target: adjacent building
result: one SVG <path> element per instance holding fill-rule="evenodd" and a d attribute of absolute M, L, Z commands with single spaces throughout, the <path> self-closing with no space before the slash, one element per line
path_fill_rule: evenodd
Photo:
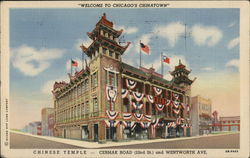
<path fill-rule="evenodd" d="M 69 74 L 70 82 L 55 82 L 53 89 L 55 116 L 54 135 L 60 137 L 96 141 L 103 143 L 109 140 L 114 140 L 119 141 L 125 139 L 148 139 L 174 137 L 191 136 L 192 128 L 190 120 L 191 88 L 193 81 L 188 78 L 191 71 L 186 68 L 186 66 L 180 62 L 171 73 L 173 77 L 171 81 L 165 79 L 152 68 L 149 69 L 142 67 L 137 68 L 122 62 L 122 57 L 129 45 L 129 41 L 126 45 L 120 45 L 118 41 L 119 36 L 122 34 L 123 30 L 114 30 L 112 22 L 108 20 L 105 13 L 100 19 L 93 30 L 87 33 L 88 37 L 93 40 L 92 44 L 86 48 L 83 44 L 81 48 L 91 61 L 81 71 Z"/>
<path fill-rule="evenodd" d="M 49 136 L 53 136 L 53 130 L 51 133 L 51 128 L 49 129 L 49 115 L 54 115 L 54 108 L 53 108 L 45 107 L 47 108 L 43 108 L 41 111 L 41 115 L 42 131 L 42 135 Z M 50 116 L 51 117 L 50 119 L 54 116 Z"/>
<path fill-rule="evenodd" d="M 212 113 L 212 131 L 215 132 L 217 131 L 221 131 L 219 118 L 218 113 L 216 110 Z"/>
<path fill-rule="evenodd" d="M 225 117 L 220 117 L 220 124 L 219 126 L 221 131 L 231 131 L 235 132 L 240 131 L 240 116 L 227 116 Z"/>
<path fill-rule="evenodd" d="M 54 113 L 52 113 L 48 115 L 48 127 L 47 132 L 48 136 L 54 136 L 54 126 L 55 124 Z"/>
<path fill-rule="evenodd" d="M 214 111 L 213 114 L 212 123 L 211 128 L 212 126 L 212 131 L 215 132 L 221 131 L 226 132 L 235 132 L 240 131 L 240 116 L 222 116 L 220 118 L 217 111 Z"/>
<path fill-rule="evenodd" d="M 24 132 L 29 133 L 35 135 L 41 135 L 42 134 L 41 127 L 42 129 L 41 124 L 41 122 L 39 121 L 34 121 L 36 122 L 32 122 L 25 126 L 22 130 Z"/>
<path fill-rule="evenodd" d="M 193 128 L 193 133 L 191 134 L 195 136 L 197 135 L 201 135 L 210 133 L 212 129 L 211 130 L 212 120 L 212 103 L 210 99 L 208 99 L 204 98 L 199 95 L 196 96 L 191 98 L 192 105 L 191 116 L 191 120 Z"/>

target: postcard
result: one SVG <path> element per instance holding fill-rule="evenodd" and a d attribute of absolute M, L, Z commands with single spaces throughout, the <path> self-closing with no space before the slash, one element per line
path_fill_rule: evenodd
<path fill-rule="evenodd" d="M 57 1 L 21 2 L 1 2 L 1 157 L 126 157 L 249 157 L 249 3 L 242 1 L 238 2 L 230 1 L 186 1 Z"/>

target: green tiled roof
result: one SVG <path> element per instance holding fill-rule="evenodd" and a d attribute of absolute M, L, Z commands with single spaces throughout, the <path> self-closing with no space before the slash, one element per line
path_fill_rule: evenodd
<path fill-rule="evenodd" d="M 139 69 L 127 64 L 122 62 L 121 64 L 122 68 L 127 69 L 140 75 L 145 76 L 148 74 Z"/>
<path fill-rule="evenodd" d="M 145 76 L 147 76 L 151 75 L 137 68 L 122 62 L 121 64 L 122 68 L 127 69 L 140 75 Z M 171 85 L 178 87 L 179 87 L 178 85 L 174 84 L 172 80 L 170 81 L 167 80 L 163 78 L 153 75 L 152 74 L 152 79 L 153 79 L 160 82 Z"/>

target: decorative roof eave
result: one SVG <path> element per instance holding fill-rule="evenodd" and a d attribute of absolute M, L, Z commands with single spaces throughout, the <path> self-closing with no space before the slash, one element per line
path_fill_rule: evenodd
<path fill-rule="evenodd" d="M 114 37 L 118 38 L 122 33 L 124 30 L 123 29 L 117 30 L 114 29 L 101 24 L 100 27 L 100 28 L 105 30 L 113 35 L 114 35 Z"/>
<path fill-rule="evenodd" d="M 192 70 L 189 70 L 185 68 L 186 69 L 176 69 L 173 71 L 169 71 L 170 74 L 173 75 L 177 73 L 182 70 L 184 70 L 187 74 L 191 73 Z"/>
<path fill-rule="evenodd" d="M 128 43 L 124 46 L 121 46 L 117 44 L 112 43 L 110 40 L 103 36 L 100 36 L 100 41 L 99 42 L 103 44 L 108 44 L 106 45 L 113 48 L 111 49 L 115 49 L 113 50 L 118 51 L 122 54 L 124 53 L 131 43 L 132 42 L 126 42 Z"/>
<path fill-rule="evenodd" d="M 82 44 L 80 47 L 85 54 L 89 57 L 91 56 L 91 54 L 90 50 L 93 46 L 94 45 L 98 43 L 98 41 L 96 40 L 94 40 L 89 47 L 86 47 Z M 97 42 L 96 43 L 96 41 L 97 41 Z"/>
<path fill-rule="evenodd" d="M 123 69 L 123 74 L 126 74 L 130 76 L 138 76 L 138 78 L 146 79 L 148 77 L 145 75 L 143 75 L 139 73 L 131 71 L 132 70 L 127 69 Z"/>

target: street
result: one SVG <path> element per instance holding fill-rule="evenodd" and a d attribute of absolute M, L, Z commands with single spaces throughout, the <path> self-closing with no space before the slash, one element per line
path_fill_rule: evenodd
<path fill-rule="evenodd" d="M 234 148 L 239 148 L 239 141 L 240 137 L 239 133 L 234 133 L 236 134 L 221 135 L 207 136 L 189 139 L 182 139 L 178 140 L 178 139 L 173 140 L 169 139 L 165 141 L 157 142 L 151 142 L 150 144 L 150 140 L 146 140 L 146 143 L 136 144 L 130 145 L 126 145 L 126 142 L 122 142 L 122 146 L 119 142 L 113 142 L 111 147 L 104 147 L 102 148 L 124 149 L 174 149 L 172 148 L 181 149 L 203 149 L 220 149 L 227 148 L 225 149 Z M 10 148 L 13 149 L 66 149 L 83 148 L 85 147 L 81 147 L 57 142 L 34 137 L 21 134 L 14 133 L 10 133 Z M 99 148 L 100 146 L 102 144 L 99 144 Z M 105 144 L 102 145 L 105 146 Z M 117 145 L 120 144 L 120 146 Z"/>
<path fill-rule="evenodd" d="M 79 148 L 81 147 L 65 144 L 56 142 L 43 139 L 30 136 L 19 134 L 14 133 L 10 132 L 10 148 L 13 149 L 68 149 Z"/>
<path fill-rule="evenodd" d="M 214 136 L 197 138 L 185 140 L 180 140 L 164 142 L 151 143 L 134 145 L 120 146 L 109 147 L 109 148 L 126 149 L 171 149 L 175 148 L 184 149 L 210 149 L 235 148 L 239 148 L 240 141 L 239 143 L 240 138 L 238 133 L 236 134 L 222 135 L 218 135 Z"/>

